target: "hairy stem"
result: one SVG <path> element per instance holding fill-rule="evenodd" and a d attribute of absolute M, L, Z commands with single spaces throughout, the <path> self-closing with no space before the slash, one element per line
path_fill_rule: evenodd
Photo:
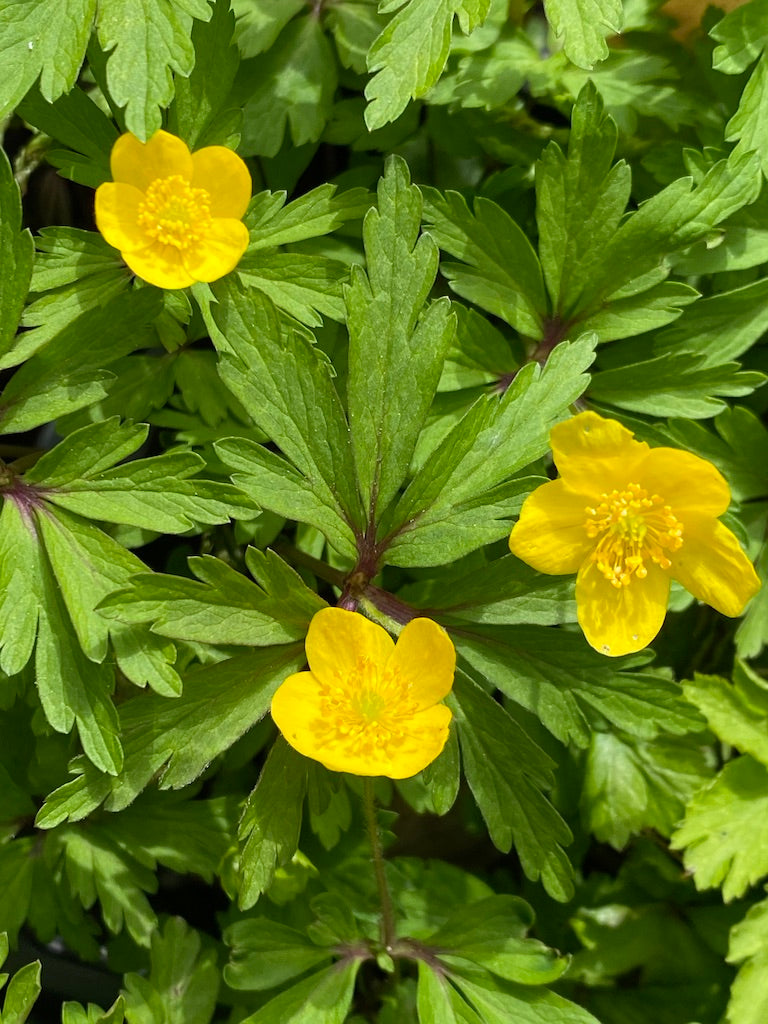
<path fill-rule="evenodd" d="M 395 927 L 392 901 L 386 877 L 381 839 L 376 812 L 375 799 L 372 778 L 365 778 L 363 782 L 363 798 L 366 824 L 372 852 L 372 858 L 381 908 L 381 942 L 386 952 L 391 953 L 395 940 Z"/>

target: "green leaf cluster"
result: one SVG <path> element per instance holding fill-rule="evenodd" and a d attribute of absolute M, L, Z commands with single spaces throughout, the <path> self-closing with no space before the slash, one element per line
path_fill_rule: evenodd
<path fill-rule="evenodd" d="M 768 748 L 768 435 L 765 398 L 768 271 L 767 0 L 688 14 L 696 22 L 675 31 L 670 11 L 643 0 L 139 0 L 0 0 L 0 933 L 0 1024 L 22 1024 L 59 1002 L 64 1024 L 508 1024 L 763 1024 L 767 1008 Z M 712 462 L 734 498 L 725 518 L 765 583 L 737 623 L 673 587 L 667 619 L 651 650 L 613 660 L 589 648 L 579 626 L 572 576 L 539 574 L 508 552 L 507 537 L 527 495 L 553 476 L 550 429 L 585 408 L 620 421 L 649 445 L 679 448 Z M 457 651 L 450 734 L 441 756 L 413 779 L 360 781 L 302 756 L 277 734 L 268 710 L 277 687 L 306 666 L 305 638 L 314 614 L 331 604 L 357 611 L 396 635 L 413 617 L 427 616 L 445 628 Z M 239 152 L 253 180 L 246 253 L 229 275 L 173 292 L 146 284 L 94 228 L 92 190 L 111 179 L 110 150 L 126 130 L 145 142 L 161 127 L 194 149 L 220 145 Z"/>

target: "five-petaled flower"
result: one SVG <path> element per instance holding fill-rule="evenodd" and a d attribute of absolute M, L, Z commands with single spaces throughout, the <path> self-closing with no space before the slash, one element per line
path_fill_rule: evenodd
<path fill-rule="evenodd" d="M 365 776 L 385 776 L 395 779 L 412 777 L 432 762 L 441 752 L 448 737 L 451 711 L 440 702 L 451 690 L 455 669 L 455 649 L 444 629 L 428 618 L 412 619 L 403 629 L 396 644 L 384 629 L 357 613 L 331 607 L 314 614 L 305 642 L 309 670 L 290 675 L 277 690 L 272 701 L 272 717 L 287 741 L 299 752 L 322 763 L 327 769 Z"/>
<path fill-rule="evenodd" d="M 102 184 L 96 189 L 95 212 L 97 227 L 108 243 L 118 249 L 129 268 L 146 282 L 167 289 L 180 289 L 199 281 L 211 282 L 234 270 L 249 242 L 248 230 L 241 220 L 251 199 L 251 175 L 242 159 L 224 146 L 210 146 L 191 153 L 183 140 L 160 129 L 144 144 L 129 132 L 117 139 L 111 153 L 112 182 Z"/>
<path fill-rule="evenodd" d="M 593 412 L 584 412 L 554 427 L 549 438 L 560 478 L 540 486 L 526 499 L 509 541 L 510 551 L 540 572 L 555 574 L 578 572 L 576 590 L 578 620 L 590 645 L 602 653 L 616 657 L 648 646 L 660 629 L 665 618 L 671 579 L 677 580 L 696 597 L 728 616 L 737 616 L 760 587 L 759 579 L 733 533 L 718 520 L 730 503 L 729 485 L 711 463 L 686 451 L 665 447 L 651 448 L 615 420 L 606 419 Z"/>

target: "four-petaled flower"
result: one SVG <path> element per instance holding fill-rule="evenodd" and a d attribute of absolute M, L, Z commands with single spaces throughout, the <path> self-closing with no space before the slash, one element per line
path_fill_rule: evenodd
<path fill-rule="evenodd" d="M 451 690 L 455 668 L 455 648 L 445 631 L 431 619 L 416 618 L 404 626 L 396 645 L 384 629 L 359 614 L 338 608 L 325 608 L 313 616 L 306 639 L 306 654 L 310 669 L 287 677 L 272 699 L 272 717 L 285 738 L 299 752 L 322 763 L 327 769 L 365 776 L 386 776 L 395 780 L 416 775 L 439 755 L 448 737 L 451 711 L 440 702 Z"/>
<path fill-rule="evenodd" d="M 760 587 L 759 579 L 733 533 L 718 520 L 730 503 L 729 485 L 711 463 L 686 451 L 665 447 L 651 448 L 615 420 L 606 419 L 593 412 L 584 412 L 552 428 L 550 442 L 560 478 L 540 486 L 526 499 L 509 541 L 511 552 L 537 570 L 548 574 L 577 573 L 576 590 L 578 620 L 589 643 L 604 655 L 619 656 L 647 647 L 659 631 L 665 618 L 671 579 L 677 580 L 696 597 L 728 616 L 737 616 Z"/>
<path fill-rule="evenodd" d="M 120 136 L 113 146 L 110 162 L 114 181 L 100 185 L 96 190 L 95 213 L 97 227 L 108 243 L 118 249 L 129 268 L 146 282 L 167 289 L 180 289 L 199 281 L 211 282 L 234 270 L 249 242 L 249 233 L 241 219 L 251 198 L 251 175 L 242 159 L 224 146 L 210 146 L 191 153 L 183 140 L 160 129 L 144 144 L 129 132 Z"/>

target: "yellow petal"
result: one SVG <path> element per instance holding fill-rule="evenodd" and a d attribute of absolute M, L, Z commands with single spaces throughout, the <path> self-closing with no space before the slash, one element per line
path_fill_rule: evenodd
<path fill-rule="evenodd" d="M 144 144 L 131 133 L 125 133 L 118 138 L 111 151 L 110 164 L 114 181 L 127 183 L 144 192 L 155 179 L 179 175 L 189 182 L 193 173 L 192 157 L 186 144 L 179 138 L 163 130 L 159 130 Z"/>
<path fill-rule="evenodd" d="M 637 471 L 635 482 L 646 488 L 649 492 L 658 494 L 685 523 L 685 516 L 680 514 L 690 510 L 716 517 L 723 514 L 730 504 L 730 489 L 725 479 L 712 463 L 689 452 L 666 447 L 651 448 Z"/>
<path fill-rule="evenodd" d="M 667 607 L 670 583 L 670 575 L 652 563 L 647 565 L 648 573 L 646 579 L 633 578 L 628 586 L 616 588 L 603 576 L 591 560 L 580 570 L 576 584 L 576 596 L 578 620 L 588 642 L 599 652 L 611 656 L 618 656 L 639 651 L 651 643 L 663 624 Z"/>
<path fill-rule="evenodd" d="M 574 492 L 560 479 L 542 485 L 530 494 L 523 503 L 519 519 L 510 534 L 509 545 L 511 552 L 538 571 L 550 574 L 574 573 L 578 570 L 596 543 L 587 536 L 584 524 L 587 517 L 585 509 L 590 503 L 590 497 Z"/>
<path fill-rule="evenodd" d="M 222 146 L 208 146 L 192 154 L 193 172 L 191 185 L 196 188 L 203 188 L 209 193 L 211 200 L 210 212 L 213 218 L 242 218 L 251 199 L 252 187 L 251 176 L 245 163 L 234 151 Z"/>
<path fill-rule="evenodd" d="M 405 779 L 417 774 L 434 761 L 442 751 L 448 738 L 452 713 L 444 704 L 438 704 L 417 713 L 407 729 L 402 744 L 394 751 L 390 750 L 388 762 L 379 773 L 393 779 Z"/>
<path fill-rule="evenodd" d="M 272 699 L 271 712 L 274 722 L 289 744 L 304 755 L 317 760 L 322 760 L 322 752 L 318 739 L 318 724 L 322 719 L 322 714 L 319 683 L 313 673 L 305 671 L 288 676 L 276 691 Z"/>
<path fill-rule="evenodd" d="M 241 221 L 233 219 L 215 218 L 203 239 L 198 245 L 191 247 L 183 253 L 183 265 L 194 280 L 208 282 L 217 280 L 229 273 L 236 267 L 249 242 L 249 234 L 247 228 Z"/>
<path fill-rule="evenodd" d="M 197 280 L 183 267 L 179 250 L 173 246 L 155 242 L 141 250 L 121 253 L 125 262 L 135 274 L 150 284 L 167 289 L 177 289 L 189 286 Z"/>
<path fill-rule="evenodd" d="M 562 477 L 572 490 L 593 495 L 595 500 L 601 494 L 615 488 L 620 490 L 633 479 L 634 468 L 650 450 L 646 443 L 636 441 L 632 433 L 615 420 L 606 419 L 588 410 L 552 427 L 550 441 L 556 465 Z"/>
<path fill-rule="evenodd" d="M 399 671 L 401 677 L 413 684 L 409 695 L 417 702 L 418 711 L 434 706 L 449 693 L 453 684 L 456 660 L 455 648 L 446 631 L 431 619 L 417 618 L 409 622 L 402 631 L 386 667 Z"/>
<path fill-rule="evenodd" d="M 145 248 L 150 240 L 138 222 L 138 208 L 143 199 L 143 193 L 131 185 L 111 182 L 102 184 L 96 189 L 95 202 L 95 218 L 98 229 L 108 243 L 123 252 L 127 252 Z"/>
<path fill-rule="evenodd" d="M 332 750 L 327 748 L 316 755 L 308 754 L 319 760 L 330 770 L 365 776 L 385 776 L 392 779 L 404 779 L 415 775 L 437 758 L 447 741 L 452 713 L 445 705 L 439 704 L 415 714 L 395 749 L 391 743 L 384 748 L 377 748 L 366 754 L 350 754 L 339 748 Z"/>
<path fill-rule="evenodd" d="M 725 615 L 734 616 L 741 614 L 748 600 L 756 594 L 761 584 L 752 564 L 740 546 L 736 536 L 717 519 L 688 513 L 684 520 L 683 546 L 672 556 L 671 574 L 693 595 Z"/>
<path fill-rule="evenodd" d="M 332 684 L 339 678 L 346 679 L 359 673 L 361 660 L 365 658 L 373 665 L 382 669 L 394 650 L 394 641 L 384 629 L 358 613 L 330 606 L 317 612 L 311 621 L 305 643 L 306 654 L 311 671 L 324 683 Z"/>

